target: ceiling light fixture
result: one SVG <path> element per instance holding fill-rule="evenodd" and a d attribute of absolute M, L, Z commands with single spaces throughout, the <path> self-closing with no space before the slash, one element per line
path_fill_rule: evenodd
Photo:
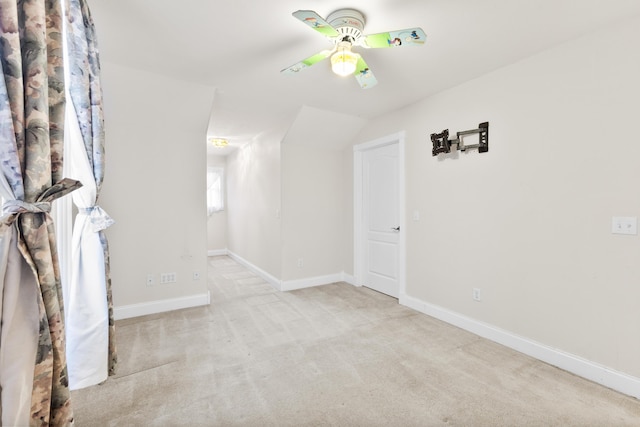
<path fill-rule="evenodd" d="M 331 67 L 333 72 L 341 76 L 353 75 L 361 88 L 365 89 L 373 87 L 377 84 L 377 79 L 361 55 L 357 53 L 352 53 L 351 49 L 366 48 L 395 48 L 403 46 L 422 45 L 426 42 L 426 35 L 422 29 L 417 27 L 370 34 L 363 34 L 365 23 L 365 17 L 360 11 L 353 9 L 339 9 L 328 15 L 326 19 L 311 10 L 299 10 L 293 13 L 294 17 L 329 40 L 332 44 L 332 49 L 325 49 L 294 64 L 282 70 L 283 74 L 295 74 L 320 62 L 325 59 L 331 58 Z"/>
<path fill-rule="evenodd" d="M 359 56 L 351 51 L 351 43 L 347 42 L 338 42 L 337 51 L 331 56 L 332 72 L 341 76 L 349 76 L 355 72 Z"/>
<path fill-rule="evenodd" d="M 229 141 L 223 138 L 211 138 L 210 137 L 209 142 L 211 142 L 214 147 L 219 148 L 223 148 L 227 146 Z"/>

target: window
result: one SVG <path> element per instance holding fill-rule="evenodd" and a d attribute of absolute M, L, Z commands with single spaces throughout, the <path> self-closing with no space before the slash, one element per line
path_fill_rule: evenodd
<path fill-rule="evenodd" d="M 224 208 L 224 169 L 220 167 L 207 167 L 207 211 L 209 216 L 216 212 L 222 211 Z"/>

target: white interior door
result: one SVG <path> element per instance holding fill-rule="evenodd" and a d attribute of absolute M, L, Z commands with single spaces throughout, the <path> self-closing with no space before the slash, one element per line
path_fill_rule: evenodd
<path fill-rule="evenodd" d="M 362 284 L 375 290 L 397 298 L 399 294 L 400 248 L 400 184 L 399 161 L 399 143 L 393 143 L 388 145 L 372 148 L 362 153 L 362 226 L 364 231 L 360 234 L 363 238 L 361 255 L 363 271 Z"/>

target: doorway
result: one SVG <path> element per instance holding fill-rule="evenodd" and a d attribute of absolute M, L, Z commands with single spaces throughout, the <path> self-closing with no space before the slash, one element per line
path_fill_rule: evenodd
<path fill-rule="evenodd" d="M 396 298 L 403 296 L 405 292 L 404 274 L 405 275 L 404 184 L 404 131 L 372 141 L 354 146 L 354 270 L 356 285 L 365 286 Z"/>

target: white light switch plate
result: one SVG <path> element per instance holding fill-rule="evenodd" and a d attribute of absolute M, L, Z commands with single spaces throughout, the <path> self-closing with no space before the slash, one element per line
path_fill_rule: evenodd
<path fill-rule="evenodd" d="M 612 233 L 616 234 L 637 235 L 637 217 L 612 217 Z"/>

